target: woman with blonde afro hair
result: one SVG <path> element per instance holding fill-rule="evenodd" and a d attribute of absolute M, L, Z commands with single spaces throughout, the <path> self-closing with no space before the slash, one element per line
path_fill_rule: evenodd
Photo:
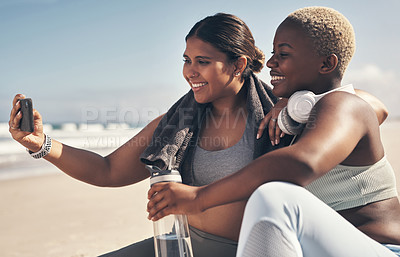
<path fill-rule="evenodd" d="M 316 53 L 321 56 L 327 56 L 332 54 L 336 55 L 338 59 L 337 70 L 338 74 L 342 77 L 350 61 L 354 54 L 356 46 L 355 34 L 352 26 L 345 16 L 335 10 L 330 8 L 311 7 L 307 7 L 298 10 L 290 14 L 285 20 L 299 24 L 310 38 Z"/>

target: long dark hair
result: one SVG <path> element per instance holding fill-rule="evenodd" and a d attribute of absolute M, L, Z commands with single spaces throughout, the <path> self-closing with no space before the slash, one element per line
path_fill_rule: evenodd
<path fill-rule="evenodd" d="M 244 55 L 247 59 L 247 65 L 242 75 L 244 79 L 248 77 L 251 72 L 260 72 L 264 65 L 265 57 L 264 53 L 255 46 L 255 41 L 247 25 L 239 18 L 230 14 L 218 13 L 212 16 L 209 16 L 196 23 L 189 32 L 185 39 L 186 41 L 192 37 L 196 37 L 212 45 L 228 56 L 229 61 L 234 62 L 240 57 Z"/>

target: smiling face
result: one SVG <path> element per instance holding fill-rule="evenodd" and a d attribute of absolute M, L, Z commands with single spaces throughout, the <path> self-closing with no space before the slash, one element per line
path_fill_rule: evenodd
<path fill-rule="evenodd" d="M 277 96 L 284 97 L 288 97 L 296 91 L 301 90 L 305 90 L 318 91 L 318 83 L 320 76 L 319 71 L 323 64 L 323 58 L 317 55 L 313 48 L 312 41 L 306 35 L 300 26 L 290 21 L 284 21 L 278 28 L 275 35 L 273 46 L 273 56 L 268 60 L 267 65 L 270 69 L 271 83 L 274 87 L 272 92 Z"/>
<path fill-rule="evenodd" d="M 185 51 L 183 55 L 184 59 L 183 75 L 193 90 L 195 99 L 199 103 L 208 103 L 234 96 L 240 91 L 242 85 L 234 78 L 235 66 L 234 64 L 229 62 L 226 55 L 210 44 L 201 40 L 196 37 L 191 37 L 187 39 Z"/>

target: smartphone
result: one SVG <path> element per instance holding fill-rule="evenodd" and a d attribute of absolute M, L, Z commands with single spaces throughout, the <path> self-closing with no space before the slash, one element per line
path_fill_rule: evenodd
<path fill-rule="evenodd" d="M 31 98 L 27 98 L 23 99 L 18 100 L 20 101 L 21 109 L 20 109 L 22 116 L 20 124 L 20 127 L 21 131 L 32 132 L 34 131 L 34 126 L 33 109 L 32 102 Z"/>

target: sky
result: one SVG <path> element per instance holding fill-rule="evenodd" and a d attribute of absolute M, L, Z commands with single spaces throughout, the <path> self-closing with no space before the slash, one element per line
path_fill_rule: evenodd
<path fill-rule="evenodd" d="M 361 1 L 328 0 L 322 1 L 293 0 L 289 1 L 270 1 L 204 0 L 200 1 L 156 0 L 143 1 L 125 0 L 0 0 L 0 122 L 8 122 L 12 98 L 19 92 L 33 99 L 34 106 L 41 114 L 45 123 L 82 122 L 95 122 L 112 123 L 116 122 L 145 123 L 162 113 L 190 89 L 182 75 L 183 60 L 182 55 L 185 48 L 184 38 L 194 24 L 205 17 L 220 12 L 235 14 L 246 22 L 252 32 L 258 46 L 269 59 L 275 30 L 289 13 L 299 8 L 309 6 L 327 6 L 342 12 L 352 23 L 356 34 L 357 48 L 343 81 L 377 96 L 389 108 L 389 119 L 400 118 L 400 63 L 399 0 Z M 259 76 L 269 84 L 269 68 L 264 68 Z"/>

